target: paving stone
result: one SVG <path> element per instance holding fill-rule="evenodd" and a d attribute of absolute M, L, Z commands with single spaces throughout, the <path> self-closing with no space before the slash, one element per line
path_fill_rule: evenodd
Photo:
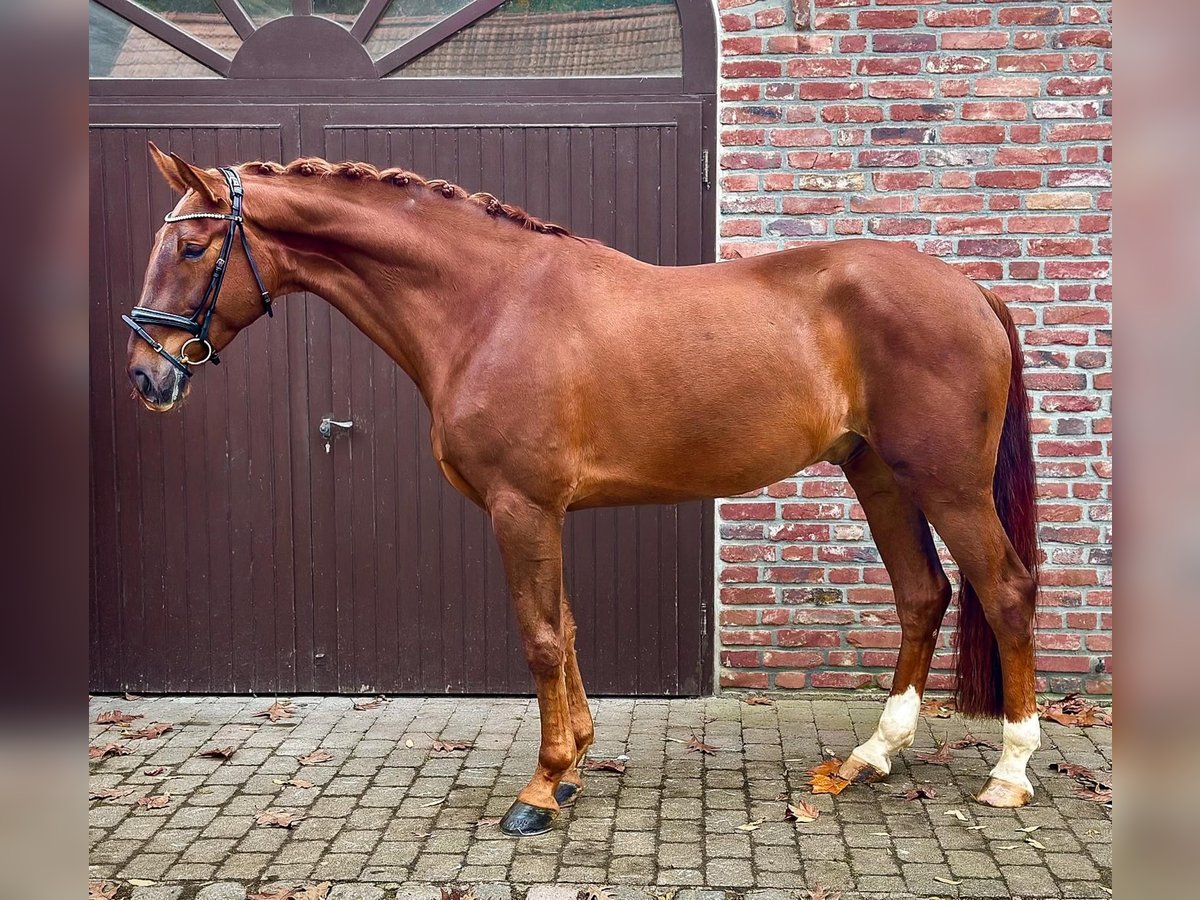
<path fill-rule="evenodd" d="M 382 900 L 384 893 L 383 889 L 375 885 L 367 884 L 343 884 L 334 886 L 330 892 L 328 900 Z"/>
<path fill-rule="evenodd" d="M 133 890 L 129 900 L 180 900 L 185 888 L 181 886 L 158 886 L 136 886 Z"/>
<path fill-rule="evenodd" d="M 526 895 L 525 900 L 577 900 L 578 889 L 568 886 L 536 885 L 531 887 Z"/>
<path fill-rule="evenodd" d="M 245 900 L 247 889 L 245 885 L 235 882 L 220 882 L 205 886 L 196 894 L 196 900 Z"/>

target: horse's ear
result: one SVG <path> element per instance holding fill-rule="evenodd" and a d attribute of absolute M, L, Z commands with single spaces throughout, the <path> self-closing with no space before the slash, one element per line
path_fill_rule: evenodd
<path fill-rule="evenodd" d="M 172 151 L 170 158 L 174 163 L 180 176 L 188 186 L 194 189 L 203 197 L 215 204 L 220 204 L 224 202 L 220 197 L 219 189 L 225 185 L 224 179 L 219 175 L 192 165 Z"/>
<path fill-rule="evenodd" d="M 194 166 L 173 152 L 168 155 L 164 153 L 150 141 L 149 148 L 156 165 L 170 186 L 179 193 L 185 193 L 190 188 L 214 204 L 222 203 L 220 189 L 224 182 L 219 176 Z"/>
<path fill-rule="evenodd" d="M 148 146 L 151 158 L 168 185 L 175 191 L 181 194 L 186 193 L 189 187 L 188 183 L 182 179 L 174 160 L 158 148 L 153 141 L 149 141 Z"/>

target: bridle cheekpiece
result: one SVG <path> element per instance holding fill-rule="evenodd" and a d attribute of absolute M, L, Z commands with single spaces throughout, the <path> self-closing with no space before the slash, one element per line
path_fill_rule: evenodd
<path fill-rule="evenodd" d="M 242 214 L 243 187 L 236 170 L 223 166 L 220 170 L 229 188 L 231 210 L 229 214 L 204 212 L 177 215 L 167 214 L 163 221 L 171 223 L 192 219 L 221 219 L 230 222 L 222 244 L 220 256 L 215 265 L 203 298 L 195 313 L 185 316 L 142 306 L 134 307 L 129 315 L 122 315 L 122 320 L 157 353 L 165 358 L 186 378 L 192 374 L 188 367 L 210 362 L 217 366 L 220 361 L 208 339 L 209 330 L 236 236 L 240 235 L 241 243 L 268 316 L 273 316 L 271 301 L 251 252 Z M 181 347 L 178 356 L 173 355 L 148 333 L 143 326 L 159 326 L 180 329 L 192 335 Z M 188 347 L 198 343 L 203 356 L 197 359 L 188 357 Z"/>

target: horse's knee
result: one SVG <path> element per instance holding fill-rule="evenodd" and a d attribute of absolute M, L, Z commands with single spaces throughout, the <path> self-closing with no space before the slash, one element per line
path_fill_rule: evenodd
<path fill-rule="evenodd" d="M 527 662 L 534 677 L 552 675 L 561 670 L 565 660 L 565 652 L 563 640 L 554 628 L 547 624 L 542 624 L 534 628 L 524 641 L 524 646 Z"/>

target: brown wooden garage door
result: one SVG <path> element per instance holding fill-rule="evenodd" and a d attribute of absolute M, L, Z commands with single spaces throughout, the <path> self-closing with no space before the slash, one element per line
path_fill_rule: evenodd
<path fill-rule="evenodd" d="M 451 103 L 422 96 L 369 97 L 333 103 L 314 85 L 302 103 L 269 79 L 235 82 L 243 98 L 235 104 L 204 96 L 232 80 L 169 84 L 173 95 L 196 91 L 195 98 L 148 96 L 143 82 L 122 93 L 112 81 L 93 82 L 91 145 L 91 226 L 93 534 L 92 687 L 96 691 L 525 693 L 531 690 L 487 518 L 444 482 L 428 448 L 429 413 L 405 375 L 332 308 L 315 296 L 290 296 L 275 319 L 258 322 L 195 380 L 192 398 L 178 414 L 153 416 L 131 400 L 123 369 L 127 334 L 117 317 L 137 299 L 152 236 L 174 200 L 147 160 L 148 139 L 207 166 L 241 160 L 315 155 L 401 166 L 492 193 L 647 260 L 670 264 L 705 262 L 711 242 L 702 158 L 707 100 L 680 96 L 530 98 Z M 590 690 L 610 694 L 696 694 L 708 689 L 711 676 L 711 507 L 698 504 L 575 512 L 568 517 L 566 572 L 580 626 L 580 660 Z M 354 424 L 326 448 L 317 426 L 328 416 Z"/>

